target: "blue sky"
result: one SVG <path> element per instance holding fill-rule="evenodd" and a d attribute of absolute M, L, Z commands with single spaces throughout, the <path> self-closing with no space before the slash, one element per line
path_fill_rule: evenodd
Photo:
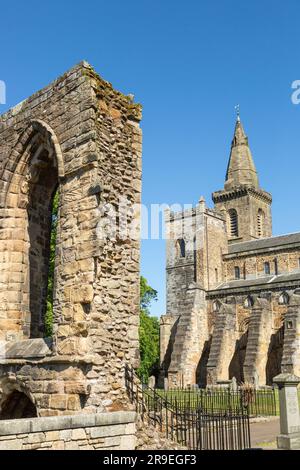
<path fill-rule="evenodd" d="M 78 62 L 84 59 L 91 63 L 102 76 L 125 94 L 134 93 L 136 101 L 143 103 L 143 200 L 144 204 L 159 203 L 196 203 L 202 194 L 211 205 L 211 191 L 222 189 L 235 119 L 234 105 L 240 103 L 242 120 L 249 139 L 262 187 L 273 194 L 273 212 L 274 234 L 300 231 L 298 207 L 300 192 L 299 181 L 300 107 L 291 103 L 291 83 L 300 78 L 299 61 L 300 31 L 299 27 L 300 5 L 299 0 L 254 0 L 248 2 L 237 0 L 130 0 L 40 1 L 34 0 L 16 1 L 0 3 L 1 43 L 0 78 L 7 84 L 7 105 L 0 105 L 1 113 L 44 86 Z M 159 301 L 153 305 L 152 313 L 158 315 L 165 313 L 165 245 L 163 240 L 149 240 L 142 243 L 142 273 L 159 293 Z"/>

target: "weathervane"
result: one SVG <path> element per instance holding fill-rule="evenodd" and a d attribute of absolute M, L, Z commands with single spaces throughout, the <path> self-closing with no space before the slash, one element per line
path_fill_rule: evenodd
<path fill-rule="evenodd" d="M 237 116 L 237 121 L 240 121 L 240 106 L 238 103 L 235 107 L 236 112 Z"/>

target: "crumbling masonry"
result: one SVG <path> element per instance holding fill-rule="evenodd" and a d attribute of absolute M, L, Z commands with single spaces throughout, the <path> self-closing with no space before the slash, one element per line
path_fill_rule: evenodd
<path fill-rule="evenodd" d="M 290 372 L 300 376 L 300 233 L 272 237 L 271 195 L 260 188 L 256 169 L 242 124 L 238 117 L 232 142 L 224 189 L 213 193 L 214 209 L 208 209 L 202 197 L 194 210 L 177 213 L 166 212 L 167 246 L 167 314 L 161 318 L 161 386 L 164 378 L 168 378 L 168 386 L 185 386 L 196 383 L 202 386 L 225 382 L 234 377 L 240 382 L 251 382 L 258 386 L 272 383 L 272 378 L 281 372 Z"/>
<path fill-rule="evenodd" d="M 114 90 L 110 84 L 99 77 L 87 63 L 83 62 L 48 86 L 0 117 L 0 155 L 1 165 L 0 190 L 0 419 L 126 410 L 127 400 L 124 384 L 124 363 L 138 366 L 139 282 L 139 238 L 101 238 L 97 231 L 100 209 L 107 204 L 118 208 L 120 194 L 133 204 L 139 204 L 141 191 L 141 152 L 142 138 L 139 126 L 141 106 L 132 103 L 132 99 Z M 52 338 L 45 338 L 44 325 L 46 306 L 52 200 L 57 189 L 59 193 L 59 204 L 54 286 L 54 333 Z"/>

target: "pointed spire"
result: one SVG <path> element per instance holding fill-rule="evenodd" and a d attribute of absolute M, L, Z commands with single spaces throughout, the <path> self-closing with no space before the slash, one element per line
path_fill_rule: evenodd
<path fill-rule="evenodd" d="M 232 140 L 230 156 L 226 175 L 225 190 L 236 188 L 242 186 L 248 186 L 257 189 L 259 188 L 258 177 L 257 173 L 249 146 L 247 137 L 240 119 L 239 108 L 238 109 L 237 116 L 233 140 Z"/>
<path fill-rule="evenodd" d="M 234 135 L 232 143 L 232 148 L 233 146 L 242 145 L 248 145 L 248 139 L 246 135 L 242 124 L 240 118 L 239 114 L 237 117 L 235 128 Z"/>

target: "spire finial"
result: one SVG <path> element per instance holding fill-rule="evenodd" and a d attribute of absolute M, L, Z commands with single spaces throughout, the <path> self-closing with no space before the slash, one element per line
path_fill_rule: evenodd
<path fill-rule="evenodd" d="M 240 106 L 238 103 L 235 107 L 237 117 L 237 121 L 240 122 Z"/>

